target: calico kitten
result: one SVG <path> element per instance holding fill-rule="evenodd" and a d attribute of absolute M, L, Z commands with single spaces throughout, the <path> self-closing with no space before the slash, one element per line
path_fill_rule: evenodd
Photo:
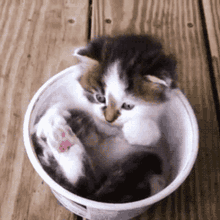
<path fill-rule="evenodd" d="M 165 184 L 161 169 L 162 163 L 158 156 L 139 150 L 139 146 L 146 146 L 146 151 L 148 147 L 156 145 L 161 138 L 159 123 L 172 89 L 176 88 L 175 60 L 163 52 L 161 44 L 147 35 L 141 36 L 133 35 L 123 36 L 113 37 L 103 37 L 93 40 L 84 48 L 77 50 L 75 55 L 81 60 L 81 71 L 72 74 L 72 78 L 60 82 L 63 86 L 63 91 L 57 95 L 57 102 L 51 106 L 35 125 L 35 132 L 32 137 L 39 159 L 49 174 L 56 173 L 53 178 L 66 188 L 75 193 L 98 201 L 115 202 L 133 201 L 142 198 L 133 196 L 138 188 L 145 191 L 144 198 L 164 188 Z M 134 178 L 136 179 L 136 171 L 145 170 L 137 179 L 141 182 L 132 183 L 133 189 L 130 194 L 124 191 L 124 196 L 119 193 L 113 195 L 113 191 L 118 192 Z M 58 151 L 63 138 L 64 133 L 70 144 L 69 148 L 64 152 Z M 158 185 L 158 190 L 153 190 L 153 185 Z"/>

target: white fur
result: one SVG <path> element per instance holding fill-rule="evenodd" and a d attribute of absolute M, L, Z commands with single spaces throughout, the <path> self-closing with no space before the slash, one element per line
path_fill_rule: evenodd
<path fill-rule="evenodd" d="M 83 157 L 85 154 L 85 152 L 83 148 L 78 144 L 74 144 L 74 145 L 70 147 L 70 149 L 64 152 L 61 153 L 60 152 L 58 157 L 56 157 L 57 160 L 60 165 L 61 166 L 64 173 L 70 182 L 74 184 L 77 182 L 80 177 L 85 175 L 83 172 L 84 165 L 83 164 Z"/>
<path fill-rule="evenodd" d="M 108 68 L 106 78 L 105 76 L 106 90 L 106 97 L 108 97 L 110 93 L 111 94 L 117 102 L 118 106 L 116 107 L 120 108 L 123 100 L 124 100 L 125 96 L 126 96 L 125 91 L 125 87 L 124 83 L 120 80 L 118 70 L 119 72 L 119 62 L 115 62 Z M 108 100 L 107 98 L 107 103 L 106 103 L 108 106 Z"/>
<path fill-rule="evenodd" d="M 137 145 L 147 145 L 149 146 L 154 145 L 157 143 L 161 136 L 161 133 L 157 123 L 154 121 L 150 119 L 144 119 L 138 118 L 134 120 L 130 120 L 124 124 L 123 129 L 122 129 L 126 139 L 127 139 L 130 144 Z"/>

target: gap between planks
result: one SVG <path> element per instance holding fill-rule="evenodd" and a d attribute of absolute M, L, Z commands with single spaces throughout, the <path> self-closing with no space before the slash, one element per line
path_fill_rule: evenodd
<path fill-rule="evenodd" d="M 214 103 L 216 112 L 220 112 L 220 91 L 218 91 L 217 82 L 218 84 L 217 80 L 218 80 L 215 75 L 215 71 L 213 65 L 212 58 L 212 54 L 211 47 L 209 39 L 207 25 L 207 21 L 205 13 L 204 2 L 200 1 L 199 0 L 199 5 L 201 20 L 203 30 L 204 40 L 206 48 L 207 59 L 208 63 L 210 78 L 213 95 Z M 218 123 L 219 132 L 220 134 L 220 115 L 218 114 L 216 114 Z M 217 43 L 216 46 L 217 48 Z"/>

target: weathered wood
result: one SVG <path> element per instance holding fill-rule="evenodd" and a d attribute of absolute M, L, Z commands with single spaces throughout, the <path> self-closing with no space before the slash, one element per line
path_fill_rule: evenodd
<path fill-rule="evenodd" d="M 53 0 L 31 1 L 25 0 L 17 1 L 0 0 L 0 96 L 1 100 L 0 109 L 0 119 L 1 123 L 0 132 L 1 149 L 0 154 L 0 218 L 9 220 L 40 219 L 51 220 L 72 219 L 77 218 L 64 208 L 58 205 L 56 200 L 49 189 L 35 171 L 30 163 L 24 150 L 22 131 L 23 117 L 30 99 L 40 86 L 51 76 L 76 62 L 71 55 L 74 48 L 86 44 L 88 32 L 88 11 L 89 5 L 87 0 Z M 219 137 L 215 110 L 213 101 L 202 29 L 200 19 L 198 2 L 187 0 L 178 1 L 140 0 L 93 0 L 92 23 L 91 37 L 104 34 L 129 33 L 149 33 L 158 36 L 166 46 L 166 50 L 176 54 L 179 62 L 180 86 L 184 91 L 192 104 L 199 122 L 200 132 L 200 151 L 194 169 L 183 185 L 174 193 L 154 206 L 139 219 L 217 219 L 220 205 L 219 199 L 220 164 L 219 159 Z M 210 0 L 202 0 L 205 14 L 214 70 L 217 84 L 219 82 L 219 24 L 218 1 Z"/>
<path fill-rule="evenodd" d="M 220 8 L 220 2 L 217 0 L 202 0 L 202 4 L 205 18 L 206 28 L 208 35 L 210 49 L 211 55 L 211 59 L 213 67 L 218 94 L 219 101 L 220 99 L 220 12 L 219 14 Z"/>
<path fill-rule="evenodd" d="M 178 67 L 180 88 L 185 92 L 193 107 L 199 123 L 200 133 L 200 150 L 197 161 L 190 175 L 181 187 L 174 193 L 154 206 L 139 219 L 179 219 L 183 220 L 192 219 L 217 219 L 219 203 L 218 194 L 218 186 L 220 183 L 220 167 L 219 158 L 220 154 L 218 126 L 209 75 L 208 65 L 199 8 L 198 1 L 183 1 L 167 0 L 163 1 L 157 0 L 132 0 L 128 1 L 106 0 L 93 0 L 92 23 L 91 37 L 108 34 L 113 35 L 120 33 L 134 33 L 141 34 L 146 33 L 154 35 L 162 40 L 165 46 L 166 51 L 176 54 L 178 62 Z M 219 8 L 215 5 L 216 13 Z M 210 42 L 213 38 L 210 34 Z M 214 55 L 219 55 L 215 51 Z"/>
<path fill-rule="evenodd" d="M 75 47 L 86 44 L 88 32 L 88 1 L 66 0 L 61 1 L 57 0 L 31 1 L 27 0 L 15 1 L 0 0 L 0 58 L 1 62 L 0 67 L 0 119 L 1 123 L 0 130 L 1 139 L 0 164 L 0 219 L 14 220 L 35 219 L 53 220 L 74 219 L 74 215 L 59 205 L 49 189 L 35 171 L 29 161 L 24 148 L 22 133 L 23 118 L 30 100 L 39 87 L 50 77 L 65 68 L 77 62 L 71 55 Z"/>

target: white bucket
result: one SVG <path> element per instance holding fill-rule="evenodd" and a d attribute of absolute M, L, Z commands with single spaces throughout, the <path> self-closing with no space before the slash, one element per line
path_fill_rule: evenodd
<path fill-rule="evenodd" d="M 23 134 L 26 151 L 31 162 L 35 169 L 44 181 L 48 184 L 56 198 L 57 198 L 62 205 L 72 212 L 87 219 L 94 219 L 98 220 L 109 219 L 129 219 L 138 215 L 147 210 L 150 206 L 166 197 L 176 190 L 184 181 L 189 174 L 195 162 L 198 151 L 198 127 L 196 118 L 190 105 L 186 98 L 179 89 L 174 90 L 165 115 L 163 120 L 162 127 L 164 133 L 169 144 L 172 155 L 170 162 L 174 171 L 174 177 L 172 182 L 164 189 L 158 193 L 148 198 L 136 202 L 115 204 L 109 203 L 96 202 L 76 195 L 68 191 L 54 181 L 43 169 L 36 155 L 30 136 L 34 123 L 37 118 L 49 105 L 53 100 L 51 97 L 59 87 L 61 81 L 80 69 L 76 65 L 64 70 L 47 81 L 36 93 L 30 103 L 27 110 L 24 121 Z M 43 105 L 45 109 L 41 109 Z"/>

